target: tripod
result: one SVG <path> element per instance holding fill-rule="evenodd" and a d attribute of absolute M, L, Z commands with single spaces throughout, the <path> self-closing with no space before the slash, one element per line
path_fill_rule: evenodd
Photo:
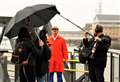
<path fill-rule="evenodd" d="M 75 82 L 89 82 L 90 81 L 89 74 L 88 72 L 85 72 L 83 75 L 78 78 Z M 84 64 L 84 70 L 87 71 L 88 71 L 88 65 L 89 64 Z M 75 52 L 76 50 L 79 54 L 79 50 L 78 49 L 74 49 Z"/>
<path fill-rule="evenodd" d="M 86 71 L 83 75 L 78 78 L 75 82 L 89 82 L 90 81 L 89 77 L 89 73 L 87 72 Z M 87 70 L 88 70 L 88 67 L 86 63 L 84 69 Z"/>

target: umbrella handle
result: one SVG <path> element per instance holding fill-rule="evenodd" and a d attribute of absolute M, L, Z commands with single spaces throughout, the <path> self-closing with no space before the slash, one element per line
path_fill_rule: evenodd
<path fill-rule="evenodd" d="M 36 31 L 35 29 L 35 34 L 36 34 L 39 41 L 41 41 L 41 40 L 37 32 Z M 42 44 L 41 49 L 43 46 Z"/>

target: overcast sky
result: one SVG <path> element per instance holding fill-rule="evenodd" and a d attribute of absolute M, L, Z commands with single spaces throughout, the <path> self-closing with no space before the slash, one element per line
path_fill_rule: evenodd
<path fill-rule="evenodd" d="M 16 12 L 23 8 L 27 6 L 29 6 L 37 4 L 52 4 L 56 5 L 56 6 L 58 10 L 59 12 L 60 10 L 61 15 L 62 15 L 74 22 L 78 25 L 82 27 L 87 23 L 92 22 L 93 19 L 95 15 L 97 10 L 98 10 L 99 2 L 100 0 L 0 0 L 0 7 L 1 13 L 0 11 L 0 16 L 13 16 L 17 13 Z M 105 14 L 116 14 L 120 15 L 120 0 L 101 0 L 102 5 L 102 13 Z M 80 30 L 74 26 L 59 16 L 56 15 L 51 21 L 52 23 L 52 25 L 56 25 L 60 27 L 60 30 Z"/>

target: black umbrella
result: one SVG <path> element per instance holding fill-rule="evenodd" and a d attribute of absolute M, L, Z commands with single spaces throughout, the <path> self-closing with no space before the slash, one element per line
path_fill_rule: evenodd
<path fill-rule="evenodd" d="M 13 38 L 13 37 L 17 36 L 17 35 L 19 31 L 22 26 L 26 26 L 29 30 L 30 29 L 34 27 L 39 27 L 39 26 L 47 24 L 51 19 L 52 18 L 57 14 L 60 14 L 56 8 L 56 6 L 54 5 L 44 4 L 40 4 L 38 5 L 30 6 L 23 9 L 17 12 L 15 16 L 11 19 L 6 28 L 4 34 L 6 36 L 9 38 Z"/>

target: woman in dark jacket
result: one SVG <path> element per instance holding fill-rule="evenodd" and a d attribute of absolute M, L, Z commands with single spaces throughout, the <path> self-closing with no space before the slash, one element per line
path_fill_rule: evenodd
<path fill-rule="evenodd" d="M 15 51 L 19 51 L 18 52 L 14 52 L 14 54 L 19 55 L 19 68 L 20 82 L 35 82 L 35 61 L 36 57 L 35 56 L 37 55 L 33 55 L 37 53 L 33 43 L 31 39 L 31 37 L 27 29 L 28 28 L 22 27 L 19 32 L 18 37 L 16 41 Z"/>
<path fill-rule="evenodd" d="M 41 55 L 37 57 L 36 62 L 36 70 L 37 82 L 45 82 L 45 77 L 48 71 L 48 67 L 49 65 L 48 61 L 50 58 L 50 50 L 48 44 L 47 46 L 47 41 L 46 30 L 41 30 L 39 34 L 39 36 L 41 40 L 41 42 L 44 44 L 40 46 L 38 46 L 39 51 L 40 49 L 40 54 L 38 55 Z"/>

